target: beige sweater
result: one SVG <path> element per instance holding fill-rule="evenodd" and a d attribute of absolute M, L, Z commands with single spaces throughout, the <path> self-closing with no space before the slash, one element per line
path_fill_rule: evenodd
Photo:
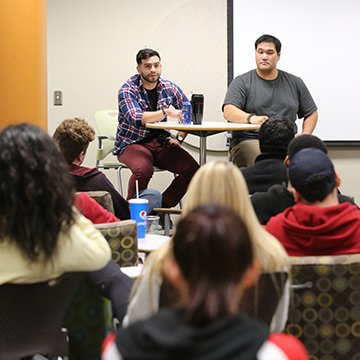
<path fill-rule="evenodd" d="M 39 282 L 58 277 L 65 272 L 88 271 L 98 270 L 104 267 L 109 261 L 111 257 L 111 250 L 106 240 L 91 222 L 77 212 L 74 224 L 67 233 L 60 233 L 56 252 L 51 261 L 45 263 L 41 261 L 31 262 L 21 253 L 16 245 L 8 240 L 0 242 L 0 284 L 9 282 L 16 283 L 30 283 Z"/>

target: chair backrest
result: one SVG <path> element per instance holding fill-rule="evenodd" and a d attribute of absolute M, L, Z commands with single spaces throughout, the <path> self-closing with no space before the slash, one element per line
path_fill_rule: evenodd
<path fill-rule="evenodd" d="M 260 321 L 265 327 L 269 328 L 278 305 L 283 295 L 286 282 L 288 278 L 288 272 L 272 272 L 274 273 L 262 272 L 256 284 L 256 285 L 246 290 L 243 295 L 240 302 L 240 309 L 247 313 L 251 318 Z"/>
<path fill-rule="evenodd" d="M 99 144 L 97 152 L 97 161 L 101 161 L 114 150 L 114 142 L 116 134 L 118 123 L 118 110 L 100 110 L 95 113 L 95 120 L 98 131 L 98 140 Z"/>
<path fill-rule="evenodd" d="M 312 359 L 328 359 L 345 360 L 359 359 L 360 349 L 360 254 L 349 255 L 291 258 L 292 266 L 292 291 L 290 299 L 290 308 L 286 332 L 295 336 L 303 342 L 310 354 Z"/>
<path fill-rule="evenodd" d="M 114 213 L 114 209 L 112 197 L 108 191 L 102 191 L 96 190 L 98 191 L 87 191 L 86 193 L 92 198 L 100 205 L 109 212 Z"/>
<path fill-rule="evenodd" d="M 137 228 L 137 224 L 135 220 L 124 220 L 119 222 L 104 224 L 100 224 L 94 225 L 103 235 L 107 240 L 111 248 L 112 252 L 112 258 L 120 267 L 129 266 L 136 266 L 138 263 L 138 245 Z"/>
<path fill-rule="evenodd" d="M 26 356 L 30 356 L 39 353 L 57 356 L 64 356 L 68 355 L 68 347 L 66 334 L 62 329 L 64 317 L 70 303 L 83 277 L 83 273 L 68 273 L 57 279 L 39 283 L 29 284 L 4 284 L 0 286 L 0 297 L 1 301 L 0 312 L 0 360 L 18 359 Z"/>
<path fill-rule="evenodd" d="M 112 258 L 120 267 L 129 266 L 136 266 L 138 263 L 138 248 L 137 225 L 135 220 L 124 220 L 120 222 L 94 225 L 103 235 L 107 239 L 112 251 Z M 86 192 L 102 206 L 107 210 L 113 212 L 113 202 L 110 193 L 103 191 Z"/>
<path fill-rule="evenodd" d="M 261 273 L 256 285 L 250 288 L 245 291 L 240 302 L 239 308 L 246 313 L 253 319 L 256 319 L 269 329 L 271 322 L 284 291 L 285 284 L 288 278 L 288 274 L 285 272 L 275 272 L 273 273 Z M 170 307 L 177 304 L 179 299 L 179 295 L 177 291 L 169 282 L 164 279 L 161 286 L 159 304 L 160 307 Z"/>

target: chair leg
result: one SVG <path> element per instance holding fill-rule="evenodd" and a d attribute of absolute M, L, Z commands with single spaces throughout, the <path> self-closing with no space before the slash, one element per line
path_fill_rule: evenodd
<path fill-rule="evenodd" d="M 118 174 L 117 179 L 118 177 L 118 188 L 119 192 L 123 197 L 123 188 L 122 184 L 121 171 L 123 167 L 121 166 L 119 166 L 117 170 Z"/>

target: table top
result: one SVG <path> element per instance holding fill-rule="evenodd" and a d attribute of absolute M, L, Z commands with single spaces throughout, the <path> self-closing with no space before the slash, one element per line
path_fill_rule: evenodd
<path fill-rule="evenodd" d="M 183 131 L 194 132 L 194 133 L 204 131 L 224 131 L 237 130 L 241 131 L 248 130 L 256 130 L 260 128 L 260 125 L 256 124 L 251 124 L 237 123 L 222 121 L 214 122 L 216 121 L 203 121 L 201 125 L 189 124 L 180 124 L 176 122 L 172 121 L 167 121 L 165 122 L 147 123 L 146 127 L 150 128 L 159 129 L 163 129 Z"/>
<path fill-rule="evenodd" d="M 134 279 L 136 279 L 141 273 L 143 266 L 144 265 L 140 264 L 136 266 L 132 266 L 122 267 L 120 268 L 122 272 L 126 274 L 128 276 Z"/>
<path fill-rule="evenodd" d="M 146 237 L 143 239 L 138 239 L 138 251 L 143 252 L 150 252 L 155 250 L 159 248 L 164 244 L 170 240 L 170 237 L 168 236 L 153 234 L 146 234 Z"/>

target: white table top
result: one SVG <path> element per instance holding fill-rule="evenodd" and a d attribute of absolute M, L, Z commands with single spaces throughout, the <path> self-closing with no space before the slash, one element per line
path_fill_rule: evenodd
<path fill-rule="evenodd" d="M 132 266 L 122 267 L 120 268 L 123 273 L 124 273 L 131 278 L 135 279 L 135 278 L 139 277 L 140 274 L 142 270 L 143 266 L 144 265 L 140 264 L 136 266 Z"/>
<path fill-rule="evenodd" d="M 204 131 L 216 131 L 220 132 L 222 131 L 237 130 L 241 131 L 242 130 L 256 130 L 260 128 L 260 125 L 256 124 L 235 123 L 223 121 L 203 121 L 201 125 L 189 124 L 180 124 L 176 122 L 172 121 L 168 121 L 164 122 L 148 123 L 147 122 L 146 127 L 150 128 L 159 129 L 163 129 L 183 131 L 194 132 L 194 133 Z"/>
<path fill-rule="evenodd" d="M 150 252 L 155 250 L 159 248 L 170 240 L 170 237 L 168 236 L 153 234 L 146 234 L 146 235 L 145 239 L 138 239 L 138 251 L 146 252 Z"/>

